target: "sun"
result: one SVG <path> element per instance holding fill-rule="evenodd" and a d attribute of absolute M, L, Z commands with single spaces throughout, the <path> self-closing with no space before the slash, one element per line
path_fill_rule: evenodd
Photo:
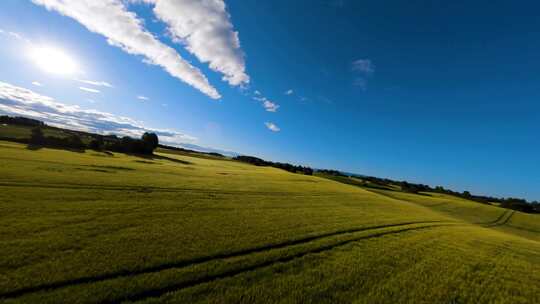
<path fill-rule="evenodd" d="M 30 52 L 30 56 L 35 63 L 43 70 L 49 73 L 61 75 L 68 75 L 76 73 L 78 69 L 77 63 L 70 56 L 60 49 L 52 47 L 46 46 L 34 47 Z"/>

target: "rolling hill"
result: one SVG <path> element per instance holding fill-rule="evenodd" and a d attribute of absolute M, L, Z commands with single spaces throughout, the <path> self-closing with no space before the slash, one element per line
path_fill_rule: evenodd
<path fill-rule="evenodd" d="M 0 302 L 5 303 L 251 303 L 255 302 L 306 303 L 540 303 L 540 221 L 537 215 L 505 209 L 439 193 L 410 194 L 397 191 L 350 185 L 320 177 L 295 174 L 269 167 L 259 167 L 230 160 L 160 149 L 154 156 L 141 157 L 92 151 L 77 152 L 49 149 L 29 150 L 22 144 L 0 141 L 1 176 L 0 181 Z"/>

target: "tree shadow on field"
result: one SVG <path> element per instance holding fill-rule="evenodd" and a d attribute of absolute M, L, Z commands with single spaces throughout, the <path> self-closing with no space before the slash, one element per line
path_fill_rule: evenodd
<path fill-rule="evenodd" d="M 33 145 L 28 144 L 26 148 L 29 150 L 35 151 L 39 150 L 43 148 L 43 146 Z"/>
<path fill-rule="evenodd" d="M 42 145 L 28 144 L 26 148 L 29 150 L 34 151 L 36 151 L 45 148 L 51 149 L 68 151 L 72 152 L 81 153 L 85 153 L 85 149 L 71 148 L 54 146 L 50 146 L 46 145 L 47 146 Z"/>
<path fill-rule="evenodd" d="M 194 163 L 187 161 L 178 159 L 160 155 L 152 154 L 153 155 L 135 154 L 129 154 L 129 155 L 141 158 L 148 160 L 164 160 L 173 162 L 185 165 L 191 165 Z"/>

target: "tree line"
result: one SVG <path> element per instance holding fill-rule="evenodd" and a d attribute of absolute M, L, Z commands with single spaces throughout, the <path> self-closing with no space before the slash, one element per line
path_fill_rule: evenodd
<path fill-rule="evenodd" d="M 5 116 L 0 116 L 0 123 L 3 124 L 9 124 L 26 126 L 33 127 L 41 127 L 45 126 L 45 123 L 41 121 L 24 117 L 13 117 L 7 116 L 3 115 Z"/>
<path fill-rule="evenodd" d="M 4 138 L 2 139 L 26 143 L 34 147 L 42 146 L 77 150 L 92 149 L 98 151 L 109 151 L 133 154 L 152 154 L 155 149 L 160 146 L 158 136 L 154 133 L 145 132 L 139 140 L 128 136 L 120 137 L 113 135 L 102 135 L 56 128 L 48 126 L 43 121 L 22 117 L 0 116 L 0 123 L 32 127 L 29 139 Z M 432 187 L 427 185 L 370 176 L 352 175 L 376 185 L 385 186 L 398 185 L 403 192 L 413 193 L 430 192 L 447 194 L 486 204 L 497 203 L 502 207 L 532 213 L 540 213 L 540 202 L 536 201 L 531 202 L 520 198 L 502 198 L 472 194 L 468 191 L 458 192 L 440 186 Z M 235 156 L 235 160 L 259 166 L 269 166 L 285 170 L 289 172 L 310 175 L 314 172 L 313 168 L 285 163 L 268 161 L 252 156 Z M 338 170 L 322 169 L 316 171 L 329 175 L 343 177 L 352 177 Z M 42 133 L 44 129 L 58 130 L 68 134 L 64 137 L 46 136 Z M 222 157 L 225 157 L 218 153 L 207 153 L 167 146 L 161 146 L 165 148 L 187 152 L 199 153 Z M 83 140 L 82 137 L 86 138 L 91 140 Z"/>
<path fill-rule="evenodd" d="M 273 162 L 264 160 L 256 157 L 250 156 L 237 156 L 232 159 L 239 161 L 251 164 L 258 166 L 268 166 L 277 168 L 285 170 L 289 172 L 295 173 L 299 173 L 307 175 L 313 175 L 313 169 L 309 167 L 301 166 L 297 165 L 293 165 L 289 163 Z"/>
<path fill-rule="evenodd" d="M 41 126 L 32 128 L 28 144 L 34 147 L 46 147 L 61 148 L 79 150 L 90 149 L 98 151 L 109 151 L 133 154 L 152 154 L 159 144 L 158 136 L 154 133 L 145 132 L 140 139 L 136 139 L 126 136 L 120 138 L 115 135 L 106 135 L 92 134 L 91 140 L 87 143 L 83 142 L 79 134 L 72 132 L 66 137 L 45 136 Z"/>
<path fill-rule="evenodd" d="M 529 213 L 540 213 L 540 202 L 536 201 L 530 202 L 524 199 L 510 197 L 506 198 L 478 195 L 471 194 L 469 191 L 460 192 L 447 189 L 442 186 L 431 187 L 431 186 L 424 184 L 411 183 L 406 181 L 396 181 L 385 178 L 380 178 L 369 176 L 358 176 L 363 179 L 379 185 L 398 185 L 403 192 L 418 194 L 422 192 L 430 192 L 446 194 L 485 204 L 498 203 L 501 207 Z"/>

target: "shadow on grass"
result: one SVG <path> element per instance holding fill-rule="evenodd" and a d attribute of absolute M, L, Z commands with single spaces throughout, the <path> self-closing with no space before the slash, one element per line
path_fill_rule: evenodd
<path fill-rule="evenodd" d="M 27 147 L 28 150 L 36 151 L 41 149 L 44 148 L 59 150 L 63 150 L 72 152 L 81 153 L 85 153 L 85 149 L 73 148 L 62 147 L 56 146 L 42 145 L 28 144 Z"/>
<path fill-rule="evenodd" d="M 135 156 L 147 159 L 156 160 L 165 160 L 173 162 L 178 163 L 185 165 L 191 165 L 194 163 L 187 161 L 178 159 L 160 155 L 156 155 L 154 154 L 152 155 L 133 155 Z"/>
<path fill-rule="evenodd" d="M 187 161 L 183 160 L 165 156 L 153 154 L 148 155 L 142 154 L 128 153 L 124 153 L 127 155 L 145 159 L 145 160 L 137 160 L 137 162 L 151 164 L 156 164 L 146 160 L 165 160 L 185 165 L 191 165 L 194 163 Z M 27 147 L 28 150 L 36 151 L 44 148 L 69 151 L 71 152 L 84 153 L 86 149 L 81 149 L 66 147 L 62 147 L 50 145 L 42 145 L 28 144 Z M 103 153 L 107 156 L 111 156 L 115 155 L 112 152 L 104 150 L 95 150 L 91 150 L 95 152 Z"/>

